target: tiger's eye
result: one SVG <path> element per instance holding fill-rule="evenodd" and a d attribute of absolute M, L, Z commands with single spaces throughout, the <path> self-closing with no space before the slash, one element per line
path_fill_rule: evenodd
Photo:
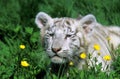
<path fill-rule="evenodd" d="M 73 35 L 66 35 L 66 37 L 71 37 Z"/>
<path fill-rule="evenodd" d="M 53 36 L 54 36 L 54 33 L 52 33 L 48 35 Z"/>
<path fill-rule="evenodd" d="M 65 39 L 72 36 L 73 35 L 68 35 L 70 34 L 66 35 Z"/>

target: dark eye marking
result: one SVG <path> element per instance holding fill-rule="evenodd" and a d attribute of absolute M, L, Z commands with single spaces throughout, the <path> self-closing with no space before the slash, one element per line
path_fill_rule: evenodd
<path fill-rule="evenodd" d="M 70 38 L 72 35 L 67 34 L 65 37 L 65 39 Z"/>
<path fill-rule="evenodd" d="M 65 22 L 69 25 L 70 25 L 70 22 L 68 21 Z"/>
<path fill-rule="evenodd" d="M 67 35 L 66 36 L 66 37 L 70 37 L 73 36 L 69 34 Z"/>
<path fill-rule="evenodd" d="M 45 33 L 46 38 L 53 37 L 54 36 L 54 32 L 50 31 L 47 31 L 46 35 Z"/>
<path fill-rule="evenodd" d="M 75 35 L 73 34 L 67 34 L 65 37 L 65 39 L 70 38 L 74 38 Z"/>
<path fill-rule="evenodd" d="M 88 27 L 84 25 L 83 28 L 84 29 L 86 29 Z"/>
<path fill-rule="evenodd" d="M 48 35 L 53 36 L 54 36 L 54 33 L 52 33 Z"/>

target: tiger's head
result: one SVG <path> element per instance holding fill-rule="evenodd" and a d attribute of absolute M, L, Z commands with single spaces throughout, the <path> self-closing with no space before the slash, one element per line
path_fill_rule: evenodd
<path fill-rule="evenodd" d="M 86 16 L 79 20 L 65 17 L 61 18 L 53 18 L 51 17 L 47 14 L 43 12 L 41 12 L 36 15 L 35 24 L 36 22 L 37 26 L 41 29 L 41 36 L 43 40 L 46 51 L 51 60 L 51 62 L 59 64 L 64 63 L 66 63 L 72 60 L 74 60 L 74 59 L 77 55 L 78 54 L 83 50 L 82 47 L 82 46 L 84 43 L 84 38 L 82 37 L 86 36 L 90 36 L 90 34 L 92 34 L 94 22 L 96 22 L 95 18 L 94 16 L 90 14 Z"/>

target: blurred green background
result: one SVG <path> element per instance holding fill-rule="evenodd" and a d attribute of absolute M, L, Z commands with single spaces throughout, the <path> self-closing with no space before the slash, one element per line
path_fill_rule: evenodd
<path fill-rule="evenodd" d="M 48 13 L 51 17 L 68 17 L 77 18 L 80 13 L 83 17 L 84 16 L 88 14 L 94 14 L 98 22 L 104 25 L 116 25 L 120 26 L 120 0 L 0 0 L 0 79 L 36 79 L 36 75 L 43 69 L 45 70 L 47 66 L 50 62 L 48 57 L 46 55 L 43 48 L 42 48 L 40 40 L 39 30 L 35 24 L 34 21 L 36 14 L 41 11 Z M 73 69 L 74 70 L 70 72 L 73 76 L 70 77 L 70 79 L 78 79 L 76 78 L 83 79 L 103 79 L 101 78 L 108 79 L 119 79 L 120 77 L 118 77 L 119 74 L 114 73 L 109 77 L 105 75 L 102 72 L 95 77 L 93 72 L 80 72 Z M 30 65 L 30 67 L 22 67 L 19 63 L 23 60 L 27 61 Z M 53 74 L 48 73 L 46 78 L 44 79 L 58 79 L 58 77 Z M 116 68 L 118 68 L 117 73 L 120 69 L 120 57 L 117 61 Z M 18 47 L 22 44 L 23 44 L 27 47 L 23 50 Z M 76 76 L 80 74 L 76 73 L 78 72 L 83 75 L 80 76 Z M 62 77 L 61 79 L 66 79 L 66 77 Z M 85 73 L 86 74 L 88 75 L 86 77 Z"/>

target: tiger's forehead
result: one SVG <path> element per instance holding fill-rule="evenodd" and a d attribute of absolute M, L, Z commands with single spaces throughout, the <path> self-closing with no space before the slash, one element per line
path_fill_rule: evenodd
<path fill-rule="evenodd" d="M 55 18 L 54 21 L 54 25 L 55 27 L 60 29 L 64 29 L 69 28 L 72 32 L 72 30 L 75 31 L 76 29 L 77 24 L 78 24 L 76 19 L 70 18 L 65 18 L 67 17 L 63 18 Z"/>
<path fill-rule="evenodd" d="M 54 24 L 59 25 L 65 26 L 69 26 L 75 24 L 76 22 L 76 20 L 72 18 L 68 18 L 64 17 L 65 18 L 55 18 L 54 20 Z"/>

